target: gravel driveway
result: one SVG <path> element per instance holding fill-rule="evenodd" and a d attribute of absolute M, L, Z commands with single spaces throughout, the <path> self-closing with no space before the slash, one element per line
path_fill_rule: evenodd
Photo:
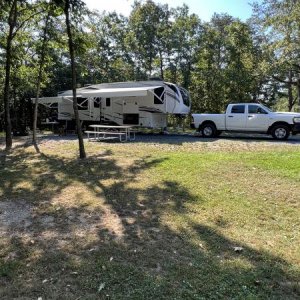
<path fill-rule="evenodd" d="M 290 136 L 288 140 L 284 141 L 278 141 L 269 136 L 263 135 L 235 134 L 223 134 L 219 137 L 210 139 L 204 138 L 191 134 L 137 134 L 135 141 L 124 143 L 121 145 L 130 145 L 134 144 L 141 145 L 141 144 L 155 146 L 166 149 L 183 146 L 186 149 L 200 149 L 207 148 L 205 149 L 232 150 L 251 150 L 265 148 L 267 149 L 281 147 L 300 147 L 300 135 Z M 39 144 L 47 144 L 47 145 L 55 143 L 56 147 L 60 143 L 76 141 L 78 136 L 74 135 L 64 136 L 50 135 L 39 136 Z M 19 137 L 14 139 L 14 147 L 27 143 L 31 143 L 31 139 L 28 137 Z M 3 137 L 0 141 L 0 149 L 5 149 L 5 140 Z M 121 144 L 116 140 L 114 141 L 105 141 L 104 144 Z M 87 138 L 84 139 L 87 143 Z"/>

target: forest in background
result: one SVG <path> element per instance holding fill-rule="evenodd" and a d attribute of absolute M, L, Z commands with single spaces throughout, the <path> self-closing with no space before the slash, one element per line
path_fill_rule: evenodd
<path fill-rule="evenodd" d="M 222 112 L 229 102 L 240 102 L 259 101 L 278 110 L 300 110 L 300 0 L 266 0 L 259 4 L 253 2 L 253 16 L 245 22 L 226 14 L 214 14 L 209 22 L 204 22 L 195 14 L 191 14 L 187 5 L 175 8 L 150 1 L 136 1 L 128 18 L 117 13 L 90 11 L 81 0 L 68 0 L 70 7 L 70 20 L 75 54 L 77 87 L 95 83 L 144 80 L 155 77 L 178 84 L 186 88 L 191 94 L 193 112 Z M 0 0 L 0 130 L 5 128 L 5 105 L 9 107 L 13 128 L 31 126 L 33 119 L 33 105 L 30 99 L 35 97 L 37 93 L 41 96 L 54 96 L 60 91 L 72 88 L 72 75 L 65 16 L 60 6 L 65 1 Z M 8 58 L 10 65 L 10 80 L 7 86 L 7 68 Z"/>

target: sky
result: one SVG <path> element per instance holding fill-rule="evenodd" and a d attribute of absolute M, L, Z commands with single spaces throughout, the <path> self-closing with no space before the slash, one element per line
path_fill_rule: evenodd
<path fill-rule="evenodd" d="M 155 2 L 163 4 L 167 4 L 171 7 L 183 6 L 183 2 L 188 5 L 191 13 L 195 13 L 199 16 L 201 20 L 205 21 L 209 21 L 213 13 L 227 13 L 233 17 L 237 17 L 244 21 L 251 16 L 252 9 L 249 3 L 251 3 L 255 0 L 154 0 Z M 101 11 L 105 10 L 109 12 L 115 11 L 124 15 L 128 17 L 134 0 L 108 0 L 104 1 L 100 0 L 83 0 L 87 5 L 91 9 L 97 9 Z M 257 1 L 261 3 L 261 0 Z"/>

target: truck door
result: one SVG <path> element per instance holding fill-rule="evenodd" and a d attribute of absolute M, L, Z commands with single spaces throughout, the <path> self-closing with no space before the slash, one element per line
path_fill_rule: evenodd
<path fill-rule="evenodd" d="M 249 104 L 251 105 L 248 105 L 247 122 L 246 129 L 248 131 L 256 131 L 267 132 L 269 125 L 269 123 L 268 112 L 264 110 L 261 106 L 253 104 Z"/>
<path fill-rule="evenodd" d="M 245 130 L 246 124 L 246 114 L 245 105 L 241 104 L 237 104 L 239 105 L 232 105 L 231 109 L 226 114 L 226 129 L 229 130 L 234 130 L 238 131 L 241 130 Z"/>

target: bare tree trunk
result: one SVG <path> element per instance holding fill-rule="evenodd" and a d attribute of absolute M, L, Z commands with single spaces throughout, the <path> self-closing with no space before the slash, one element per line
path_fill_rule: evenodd
<path fill-rule="evenodd" d="M 292 90 L 292 86 L 289 82 L 288 87 L 288 111 L 291 112 L 294 104 Z"/>
<path fill-rule="evenodd" d="M 71 62 L 72 78 L 73 103 L 73 106 L 76 124 L 77 128 L 77 132 L 79 145 L 80 158 L 86 158 L 86 155 L 84 145 L 82 132 L 81 127 L 81 123 L 80 123 L 78 110 L 76 94 L 76 73 L 75 58 L 75 54 L 73 40 L 71 28 L 69 12 L 70 8 L 70 2 L 69 0 L 65 0 L 65 5 L 64 10 L 66 19 L 66 23 L 68 38 L 69 49 Z"/>
<path fill-rule="evenodd" d="M 11 61 L 12 41 L 14 36 L 13 32 L 16 25 L 17 15 L 17 0 L 14 0 L 11 7 L 9 14 L 9 21 L 8 19 L 9 27 L 9 32 L 6 41 L 6 53 L 5 74 L 4 95 L 3 100 L 4 98 L 5 123 L 6 139 L 6 150 L 10 150 L 12 146 L 12 128 L 10 114 L 10 103 L 9 99 L 10 79 Z"/>
<path fill-rule="evenodd" d="M 298 103 L 298 107 L 299 105 L 298 109 L 300 109 L 300 74 L 297 76 L 299 77 L 297 81 L 297 89 Z"/>
<path fill-rule="evenodd" d="M 45 22 L 45 26 L 43 32 L 43 39 L 41 53 L 39 69 L 37 81 L 36 92 L 36 97 L 34 105 L 34 109 L 33 130 L 33 136 L 32 141 L 34 146 L 37 153 L 41 153 L 40 152 L 37 142 L 37 126 L 38 106 L 38 101 L 40 93 L 40 88 L 42 79 L 42 75 L 44 66 L 45 56 L 46 45 L 47 41 L 47 37 L 48 25 L 50 17 L 50 11 L 49 11 L 46 18 Z"/>
<path fill-rule="evenodd" d="M 163 60 L 162 53 L 160 50 L 159 54 L 160 58 L 160 76 L 162 80 L 164 79 L 164 75 L 163 64 Z"/>
<path fill-rule="evenodd" d="M 288 90 L 288 108 L 289 112 L 292 110 L 294 103 L 293 95 L 292 90 L 292 83 L 291 85 L 292 79 L 292 71 L 289 71 L 289 75 Z"/>
<path fill-rule="evenodd" d="M 153 58 L 152 57 L 152 53 L 150 54 L 149 69 L 149 78 L 151 78 L 152 72 L 152 64 Z"/>

